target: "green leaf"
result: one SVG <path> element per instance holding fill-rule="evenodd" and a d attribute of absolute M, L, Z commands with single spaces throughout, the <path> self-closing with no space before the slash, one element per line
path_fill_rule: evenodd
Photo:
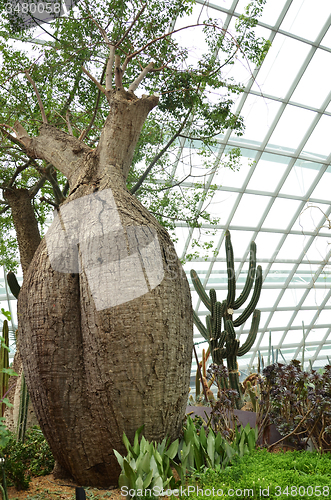
<path fill-rule="evenodd" d="M 117 460 L 122 469 L 123 469 L 124 465 L 123 467 L 123 461 L 124 459 L 120 453 L 115 450 L 112 451 L 114 452 L 116 459 L 117 457 Z"/>
<path fill-rule="evenodd" d="M 133 451 L 130 443 L 125 433 L 123 433 L 123 442 L 127 450 L 127 451 L 132 453 L 132 451 Z"/>
<path fill-rule="evenodd" d="M 177 439 L 169 446 L 168 450 L 165 451 L 165 455 L 169 457 L 171 459 L 173 459 L 176 455 L 178 451 L 179 440 Z"/>
<path fill-rule="evenodd" d="M 123 465 L 125 474 L 128 479 L 130 487 L 131 488 L 135 488 L 136 481 L 137 477 L 135 472 L 131 466 L 124 457 Z"/>
<path fill-rule="evenodd" d="M 154 471 L 150 470 L 144 480 L 143 485 L 143 489 L 149 488 L 148 487 L 150 484 L 152 480 L 153 476 L 153 472 Z"/>

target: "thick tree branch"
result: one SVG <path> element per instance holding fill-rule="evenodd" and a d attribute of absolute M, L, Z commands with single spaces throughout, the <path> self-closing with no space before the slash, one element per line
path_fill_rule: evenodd
<path fill-rule="evenodd" d="M 150 164 L 142 175 L 139 179 L 135 186 L 130 190 L 131 194 L 133 194 L 137 192 L 137 191 L 141 186 L 144 181 L 147 177 L 154 166 L 157 162 L 167 150 L 180 134 L 181 132 L 184 128 L 191 113 L 193 108 L 191 107 L 177 132 L 174 134 L 165 146 L 154 158 Z"/>
<path fill-rule="evenodd" d="M 114 46 L 110 46 L 110 50 L 108 59 L 107 63 L 106 74 L 106 91 L 108 91 L 112 90 L 112 84 L 113 76 L 112 71 L 114 63 L 115 55 L 115 48 Z"/>
<path fill-rule="evenodd" d="M 23 151 L 25 152 L 25 147 L 26 149 L 25 143 L 23 142 L 19 136 L 18 132 L 12 127 L 8 125 L 4 124 L 0 124 L 0 128 L 7 138 L 12 142 L 17 145 L 21 148 L 23 147 Z M 16 138 L 6 131 L 5 128 L 9 128 L 12 130 L 13 130 L 17 137 Z"/>
<path fill-rule="evenodd" d="M 44 107 L 38 90 L 36 85 L 34 81 L 31 77 L 28 71 L 25 71 L 25 74 L 28 80 L 31 84 L 32 85 L 38 100 L 39 107 L 41 111 L 42 119 L 43 123 L 47 124 L 48 122 L 46 116 Z"/>
<path fill-rule="evenodd" d="M 146 66 L 140 74 L 131 85 L 130 85 L 128 90 L 134 92 L 145 77 L 149 71 L 150 72 L 153 68 L 155 63 L 151 62 L 148 66 Z"/>

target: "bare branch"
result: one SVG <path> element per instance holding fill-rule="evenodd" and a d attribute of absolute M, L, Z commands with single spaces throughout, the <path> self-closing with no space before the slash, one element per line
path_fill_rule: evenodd
<path fill-rule="evenodd" d="M 145 77 L 146 76 L 148 72 L 152 70 L 154 66 L 154 64 L 152 61 L 149 65 L 144 68 L 140 74 L 132 84 L 130 85 L 128 90 L 134 92 Z"/>
<path fill-rule="evenodd" d="M 109 45 L 111 45 L 111 43 L 106 33 L 106 32 L 98 23 L 92 16 L 90 13 L 88 16 L 92 21 L 98 28 L 105 42 Z"/>
<path fill-rule="evenodd" d="M 8 184 L 8 187 L 11 187 L 13 184 L 16 178 L 21 172 L 27 168 L 32 164 L 33 160 L 30 158 L 24 165 L 20 166 L 17 167 L 11 179 Z"/>
<path fill-rule="evenodd" d="M 43 196 L 40 199 L 40 201 L 45 202 L 52 206 L 56 208 L 56 209 L 59 208 L 59 205 L 55 203 L 51 200 L 50 200 L 47 198 Z"/>
<path fill-rule="evenodd" d="M 48 122 L 46 116 L 44 107 L 38 90 L 36 85 L 34 81 L 31 77 L 28 71 L 25 71 L 25 74 L 29 82 L 30 82 L 34 89 L 35 93 L 36 94 L 40 110 L 41 110 L 42 119 L 43 123 L 47 124 Z"/>
<path fill-rule="evenodd" d="M 32 186 L 29 190 L 29 196 L 32 198 L 34 198 L 38 192 L 42 187 L 46 181 L 47 179 L 48 178 L 44 175 L 43 175 L 34 186 Z"/>
<path fill-rule="evenodd" d="M 147 4 L 144 4 L 142 8 L 135 17 L 131 24 L 127 29 L 122 37 L 116 44 L 116 47 L 117 49 L 127 36 L 136 22 L 145 10 Z"/>
<path fill-rule="evenodd" d="M 92 118 L 91 119 L 89 124 L 85 130 L 84 136 L 80 138 L 80 140 L 84 140 L 84 139 L 87 135 L 91 129 L 95 120 L 97 113 L 99 105 L 101 94 L 101 92 L 99 88 L 96 101 Z M 100 83 L 102 83 L 105 73 L 107 70 L 107 65 L 105 65 L 102 73 Z"/>
<path fill-rule="evenodd" d="M 0 210 L 0 214 L 3 214 L 4 213 L 10 208 L 8 204 L 7 206 L 6 206 L 2 209 Z"/>
<path fill-rule="evenodd" d="M 167 150 L 180 134 L 185 126 L 193 108 L 191 107 L 189 110 L 180 127 L 177 131 L 171 138 L 165 146 L 154 158 L 150 164 L 142 175 L 139 179 L 135 186 L 130 190 L 131 194 L 132 194 L 136 193 L 154 166 L 161 157 Z"/>
<path fill-rule="evenodd" d="M 105 30 L 103 29 L 91 15 L 89 15 L 90 18 L 93 22 L 98 28 L 104 40 L 108 46 L 110 50 L 110 51 L 107 63 L 106 76 L 106 91 L 110 91 L 112 88 L 112 70 L 114 62 L 115 52 L 115 47 L 110 41 Z"/>
<path fill-rule="evenodd" d="M 66 120 L 68 131 L 71 136 L 73 136 L 73 132 L 70 121 L 69 113 L 69 109 L 67 109 L 66 114 Z"/>
<path fill-rule="evenodd" d="M 110 91 L 112 88 L 112 81 L 113 77 L 112 72 L 114 63 L 115 55 L 115 46 L 111 45 L 108 59 L 107 63 L 106 74 L 106 91 Z"/>
<path fill-rule="evenodd" d="M 78 139 L 82 141 L 82 139 L 83 141 L 86 135 L 86 129 L 83 129 L 83 130 L 80 135 Z"/>
<path fill-rule="evenodd" d="M 93 81 L 100 91 L 106 95 L 107 97 L 107 94 L 105 89 L 89 72 L 89 71 L 82 66 L 82 69 L 85 74 Z"/>

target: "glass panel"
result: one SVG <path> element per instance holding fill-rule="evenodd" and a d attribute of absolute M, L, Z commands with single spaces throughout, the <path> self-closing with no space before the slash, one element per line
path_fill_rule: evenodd
<path fill-rule="evenodd" d="M 323 340 L 323 339 L 327 333 L 327 329 L 323 328 L 314 328 L 314 329 L 310 331 L 306 338 L 306 342 L 312 342 L 315 344 L 319 341 Z"/>
<path fill-rule="evenodd" d="M 281 30 L 285 30 L 304 38 L 314 41 L 317 37 L 319 33 L 330 13 L 330 4 L 329 0 L 315 0 L 312 4 L 311 0 L 293 0 L 291 5 L 281 26 Z"/>
<path fill-rule="evenodd" d="M 293 314 L 293 311 L 275 311 L 268 326 L 268 328 L 276 327 L 280 327 L 282 326 L 286 327 Z"/>
<path fill-rule="evenodd" d="M 330 310 L 321 310 L 318 317 L 315 321 L 315 324 L 322 325 L 331 325 L 330 316 L 331 315 Z M 314 312 L 315 314 L 315 311 Z"/>
<path fill-rule="evenodd" d="M 325 261 L 326 258 L 329 259 L 331 250 L 330 243 L 330 239 L 326 237 L 321 236 L 317 236 L 314 240 L 313 244 L 311 245 L 306 254 L 306 255 L 309 260 L 313 260 L 322 261 L 320 262 Z"/>
<path fill-rule="evenodd" d="M 300 206 L 301 202 L 294 200 L 282 198 L 276 198 L 264 222 L 262 227 L 265 228 L 285 229 L 288 227 L 289 223 L 293 217 Z"/>
<path fill-rule="evenodd" d="M 274 192 L 285 171 L 287 167 L 288 162 L 290 161 L 290 157 L 281 157 L 277 155 L 268 155 L 264 153 L 261 158 L 256 165 L 255 170 L 248 184 L 247 189 L 262 190 L 266 192 Z M 280 161 L 283 159 L 284 163 Z"/>
<path fill-rule="evenodd" d="M 307 106 L 318 108 L 322 105 L 330 90 L 329 80 L 329 76 L 331 64 L 331 53 L 321 50 L 317 50 L 300 81 L 297 87 L 291 97 L 291 101 L 303 103 Z M 318 80 L 316 77 L 317 73 L 319 75 Z"/>
<path fill-rule="evenodd" d="M 287 147 L 294 151 L 295 151 L 301 142 L 303 137 L 304 136 L 316 115 L 314 112 L 293 106 L 288 105 L 281 117 L 268 143 L 269 147 L 280 146 L 283 148 Z"/>
<path fill-rule="evenodd" d="M 302 326 L 302 322 L 303 322 L 305 327 L 306 327 L 311 324 L 312 321 L 317 311 L 313 310 L 300 310 L 293 321 L 292 325 L 295 326 Z M 301 333 L 301 339 L 302 341 L 303 334 L 303 330 Z"/>
<path fill-rule="evenodd" d="M 283 236 L 281 233 L 263 232 L 262 231 L 258 233 L 255 241 L 257 246 L 257 255 L 258 263 L 265 262 L 269 262 L 270 259 L 274 258 L 277 253 L 277 249 L 280 241 Z"/>
<path fill-rule="evenodd" d="M 322 41 L 321 45 L 326 47 L 331 48 L 331 28 L 329 28 L 327 32 Z"/>
<path fill-rule="evenodd" d="M 226 186 L 236 188 L 241 188 L 246 179 L 247 175 L 250 171 L 251 167 L 249 159 L 241 157 L 241 162 L 240 171 L 234 171 L 229 168 L 222 167 L 222 159 L 220 166 L 217 171 L 213 179 L 213 184 L 218 184 L 221 186 Z M 224 161 L 226 161 L 226 157 L 224 157 Z"/>
<path fill-rule="evenodd" d="M 306 163 L 309 164 L 309 162 L 305 162 L 301 160 L 298 160 L 291 170 L 280 191 L 282 193 L 297 196 L 305 196 L 307 192 L 310 188 L 312 183 L 318 174 L 318 170 L 314 170 L 310 168 L 306 168 Z"/>
<path fill-rule="evenodd" d="M 290 87 L 305 59 L 310 49 L 309 45 L 303 43 L 293 39 L 290 39 L 278 33 L 273 40 L 272 45 L 262 65 L 255 82 L 252 88 L 259 92 L 284 98 L 288 92 Z"/>
<path fill-rule="evenodd" d="M 330 140 L 331 116 L 323 115 L 316 126 L 313 131 L 305 145 L 303 151 L 309 154 L 318 154 L 321 158 L 324 157 L 324 158 L 328 157 L 331 152 Z"/>
<path fill-rule="evenodd" d="M 307 306 L 311 306 L 318 307 L 323 301 L 326 295 L 326 290 L 315 288 L 314 288 L 309 291 L 308 295 L 302 305 L 303 307 Z"/>
<path fill-rule="evenodd" d="M 285 263 L 289 259 L 297 259 L 301 254 L 304 247 L 305 241 L 305 237 L 300 235 L 288 235 L 282 247 L 277 255 L 277 259 L 284 259 Z"/>
<path fill-rule="evenodd" d="M 331 172 L 331 167 L 328 167 L 318 184 L 312 193 L 310 198 L 313 199 L 315 198 L 323 200 L 329 200 L 330 198 Z M 322 169 L 325 166 L 321 166 Z"/>
<path fill-rule="evenodd" d="M 277 301 L 280 291 L 279 289 L 264 289 L 262 286 L 262 289 L 260 297 L 258 303 L 257 308 L 266 308 L 271 309 Z"/>
<path fill-rule="evenodd" d="M 263 8 L 263 12 L 260 21 L 264 23 L 268 24 L 272 26 L 275 24 L 285 4 L 286 0 L 277 0 L 277 2 L 269 1 L 267 1 Z M 247 1 L 245 0 L 246 5 Z"/>
<path fill-rule="evenodd" d="M 284 307 L 296 307 L 299 303 L 305 291 L 306 290 L 293 288 L 289 288 L 285 290 L 283 295 L 278 305 L 279 308 Z"/>
<path fill-rule="evenodd" d="M 237 208 L 233 218 L 231 222 L 232 225 L 255 227 L 258 223 L 271 197 L 246 194 L 244 194 Z"/>
<path fill-rule="evenodd" d="M 249 95 L 246 100 L 240 115 L 244 118 L 245 130 L 243 137 L 245 139 L 252 140 L 257 144 L 261 144 L 263 141 L 281 105 L 279 102 L 253 95 Z"/>

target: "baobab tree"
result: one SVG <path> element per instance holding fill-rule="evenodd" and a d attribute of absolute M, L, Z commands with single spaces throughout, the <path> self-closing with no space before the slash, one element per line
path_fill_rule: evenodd
<path fill-rule="evenodd" d="M 118 470 L 112 449 L 122 450 L 122 432 L 132 439 L 136 429 L 144 424 L 145 437 L 160 441 L 166 434 L 172 439 L 178 436 L 187 400 L 192 350 L 192 311 L 189 286 L 167 231 L 137 199 L 144 183 L 182 135 L 202 140 L 207 147 L 221 131 L 229 127 L 242 131 L 242 119 L 232 113 L 229 92 L 240 92 L 240 87 L 224 80 L 221 70 L 244 48 L 246 58 L 260 62 L 269 45 L 253 36 L 251 29 L 264 1 L 256 0 L 238 26 L 238 37 L 232 36 L 218 20 L 207 19 L 176 28 L 174 20 L 191 13 L 193 3 L 180 1 L 142 3 L 133 1 L 96 5 L 95 10 L 81 2 L 68 18 L 56 20 L 50 35 L 54 40 L 46 44 L 35 59 L 21 53 L 18 62 L 9 44 L 3 44 L 4 61 L 1 129 L 4 137 L 3 152 L 9 167 L 3 174 L 4 213 L 11 208 L 24 275 L 18 303 L 18 344 L 28 388 L 39 423 L 57 462 L 57 474 L 71 476 L 80 484 L 100 486 L 116 485 Z M 54 222 L 41 243 L 31 202 L 42 188 L 52 194 L 52 200 L 42 191 L 41 199 L 55 206 Z M 188 48 L 181 46 L 175 36 L 197 30 L 206 37 L 206 52 L 195 64 L 188 63 Z M 139 172 L 139 161 L 144 155 L 151 160 L 143 172 Z M 216 97 L 208 98 L 208 90 L 226 88 Z M 158 121 L 161 112 L 167 117 L 166 131 Z M 157 105 L 160 109 L 148 123 L 148 115 Z M 94 104 L 87 115 L 86 108 L 91 99 Z M 145 92 L 138 97 L 139 86 Z M 29 98 L 22 96 L 29 89 Z"/>

